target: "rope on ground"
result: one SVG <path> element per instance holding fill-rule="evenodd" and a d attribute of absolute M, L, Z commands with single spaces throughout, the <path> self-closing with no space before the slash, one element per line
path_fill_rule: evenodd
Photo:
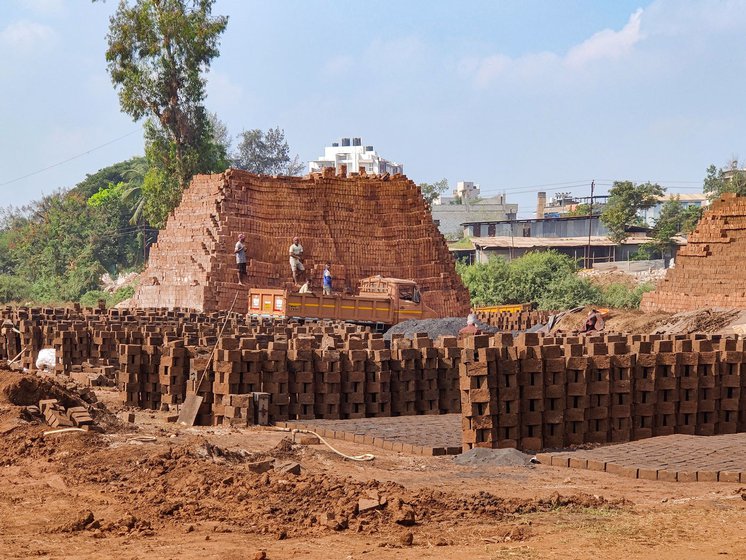
<path fill-rule="evenodd" d="M 43 432 L 43 436 L 65 433 L 81 432 L 85 432 L 86 430 L 80 428 L 72 427 L 67 428 L 62 428 Z"/>
<path fill-rule="evenodd" d="M 306 429 L 288 428 L 284 428 L 276 427 L 275 430 L 279 431 L 295 433 L 306 433 L 314 435 L 331 450 L 338 455 L 346 459 L 359 462 L 366 462 L 375 459 L 375 455 L 369 453 L 357 456 L 353 456 L 345 454 L 335 448 L 319 434 L 311 430 Z"/>

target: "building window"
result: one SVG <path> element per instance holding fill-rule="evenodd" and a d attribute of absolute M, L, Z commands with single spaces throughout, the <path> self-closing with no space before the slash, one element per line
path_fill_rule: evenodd
<path fill-rule="evenodd" d="M 488 236 L 491 237 L 495 237 L 496 233 L 496 225 L 494 224 L 489 224 L 488 227 Z"/>

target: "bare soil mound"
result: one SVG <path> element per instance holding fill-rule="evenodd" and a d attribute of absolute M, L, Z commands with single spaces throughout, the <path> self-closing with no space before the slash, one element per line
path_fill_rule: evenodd
<path fill-rule="evenodd" d="M 7 369 L 0 369 L 0 402 L 4 402 L 18 406 L 26 406 L 38 404 L 39 400 L 57 398 L 65 408 L 73 406 L 84 406 L 88 404 L 77 394 L 49 378 L 40 377 L 36 375 L 14 371 Z"/>
<path fill-rule="evenodd" d="M 96 422 L 110 431 L 124 428 L 124 424 L 101 403 L 92 403 L 84 398 L 78 393 L 73 384 L 67 385 L 63 384 L 51 377 L 45 377 L 34 374 L 10 370 L 6 367 L 0 367 L 0 403 L 5 403 L 19 407 L 24 407 L 38 404 L 40 400 L 49 399 L 57 399 L 62 407 L 66 408 L 82 406 L 86 407 Z"/>
<path fill-rule="evenodd" d="M 94 436 L 86 444 L 88 452 L 75 453 L 72 448 L 59 455 L 59 471 L 68 485 L 101 485 L 111 497 L 116 496 L 126 502 L 137 522 L 156 531 L 170 524 L 184 525 L 207 521 L 219 523 L 220 531 L 270 534 L 285 538 L 348 530 L 365 533 L 385 533 L 416 525 L 455 525 L 465 520 L 484 521 L 510 521 L 511 516 L 532 512 L 549 511 L 558 508 L 620 508 L 624 502 L 609 502 L 600 497 L 587 495 L 561 496 L 557 494 L 541 499 L 506 499 L 484 492 L 467 496 L 437 491 L 411 491 L 396 482 L 362 481 L 316 473 L 295 475 L 275 470 L 257 474 L 250 469 L 257 460 L 255 455 L 243 459 L 240 455 L 219 452 L 213 445 L 206 454 L 206 442 L 197 436 L 189 444 L 154 450 L 132 446 L 106 447 L 101 436 Z M 279 455 L 286 459 L 288 452 L 283 448 L 271 450 L 265 457 Z M 76 519 L 71 519 L 68 524 L 75 525 Z M 32 440 L 31 447 L 40 443 Z"/>

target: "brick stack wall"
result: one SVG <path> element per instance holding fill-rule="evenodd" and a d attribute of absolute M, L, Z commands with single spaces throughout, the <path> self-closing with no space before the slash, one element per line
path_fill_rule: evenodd
<path fill-rule="evenodd" d="M 151 250 L 148 267 L 132 301 L 136 307 L 178 307 L 210 311 L 229 308 L 237 294 L 236 309 L 245 312 L 248 306 L 246 286 L 238 286 L 234 250 L 239 232 L 246 234 L 248 287 L 286 287 L 291 280 L 288 252 L 294 234 L 301 238 L 308 272 L 320 285 L 324 264 L 331 261 L 335 291 L 355 293 L 362 277 L 378 275 L 416 280 L 421 287 L 424 302 L 441 316 L 464 316 L 470 307 L 468 293 L 455 271 L 454 262 L 443 236 L 439 233 L 417 186 L 404 176 L 335 175 L 331 169 L 322 174 L 313 174 L 304 178 L 259 176 L 238 170 L 228 170 L 224 174 L 196 176 Z"/>
<path fill-rule="evenodd" d="M 545 324 L 553 313 L 549 311 L 534 311 L 504 312 L 483 312 L 477 313 L 478 320 L 483 323 L 505 332 L 526 330 L 538 324 Z"/>
<path fill-rule="evenodd" d="M 0 317 L 20 326 L 21 335 L 6 327 L 0 330 L 0 347 L 8 357 L 20 353 L 22 343 L 36 337 L 41 348 L 54 344 L 58 350 L 57 372 L 66 376 L 94 363 L 116 374 L 123 403 L 142 408 L 174 411 L 193 392 L 204 398 L 196 420 L 200 424 L 244 425 L 263 417 L 268 421 L 338 419 L 462 412 L 464 447 L 515 447 L 528 450 L 594 443 L 621 442 L 674 433 L 704 435 L 723 434 L 746 430 L 746 339 L 713 335 L 634 335 L 550 336 L 509 333 L 432 340 L 421 334 L 409 339 L 394 334 L 390 343 L 365 327 L 329 322 L 304 324 L 281 321 L 259 321 L 235 314 L 228 317 L 222 339 L 217 337 L 226 315 L 161 310 L 128 312 L 85 309 L 5 308 Z M 31 365 L 36 356 L 23 352 L 24 359 Z"/>
<path fill-rule="evenodd" d="M 746 431 L 746 340 L 715 336 L 612 335 L 580 337 L 545 337 L 535 334 L 510 335 L 472 336 L 461 350 L 460 378 L 463 439 L 465 448 L 484 447 L 490 448 L 513 447 L 531 451 L 592 443 L 624 442 L 656 436 L 676 434 L 711 435 Z"/>
<path fill-rule="evenodd" d="M 709 206 L 693 232 L 689 235 L 687 245 L 679 250 L 675 262 L 675 267 L 669 270 L 654 292 L 644 294 L 641 305 L 642 311 L 659 311 L 678 312 L 706 308 L 735 308 L 746 309 L 746 277 L 738 263 L 746 261 L 746 197 L 739 197 L 729 193 Z"/>

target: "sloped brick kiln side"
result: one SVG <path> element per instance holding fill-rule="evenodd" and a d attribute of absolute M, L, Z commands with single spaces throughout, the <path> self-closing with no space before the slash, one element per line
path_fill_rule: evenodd
<path fill-rule="evenodd" d="M 404 176 L 385 177 L 364 175 L 351 177 L 315 174 L 304 178 L 259 176 L 237 170 L 228 170 L 225 174 L 197 176 L 184 194 L 182 202 L 172 215 L 151 251 L 149 265 L 132 303 L 138 307 L 183 307 L 208 311 L 228 308 L 237 292 L 236 310 L 247 309 L 247 287 L 285 287 L 291 280 L 287 250 L 294 235 L 298 235 L 305 250 L 305 264 L 315 283 L 319 287 L 324 262 L 331 261 L 336 290 L 355 291 L 361 278 L 377 274 L 417 280 L 423 291 L 423 301 L 443 316 L 465 315 L 469 308 L 468 293 L 456 273 L 453 260 L 444 238 L 438 231 L 416 185 Z M 246 235 L 248 279 L 245 286 L 238 286 L 233 248 L 239 232 Z"/>
<path fill-rule="evenodd" d="M 640 308 L 645 311 L 659 311 L 678 312 L 706 308 L 746 308 L 746 225 L 746 197 L 738 197 L 733 194 L 726 194 L 708 208 L 688 239 L 688 244 L 677 253 L 674 268 L 669 270 L 654 292 L 644 294 Z"/>

